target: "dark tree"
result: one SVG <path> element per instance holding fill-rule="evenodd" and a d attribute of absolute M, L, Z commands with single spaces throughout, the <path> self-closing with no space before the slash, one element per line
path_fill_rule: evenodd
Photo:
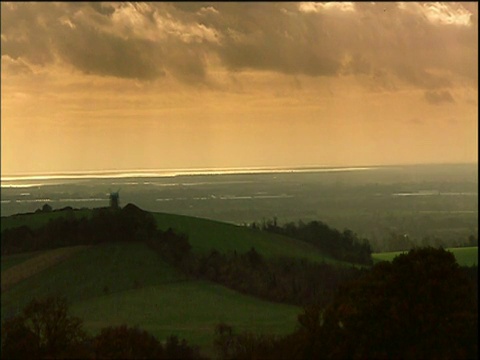
<path fill-rule="evenodd" d="M 378 264 L 364 277 L 348 286 L 343 287 L 336 295 L 332 305 L 328 307 L 323 315 L 323 323 L 320 339 L 330 358 L 400 359 L 413 358 L 448 359 L 477 358 L 478 334 L 477 305 L 473 287 L 457 263 L 452 253 L 442 249 L 424 248 L 413 250 L 394 259 L 392 263 L 384 262 Z"/>
<path fill-rule="evenodd" d="M 197 346 L 190 346 L 185 339 L 179 339 L 176 335 L 172 335 L 167 338 L 165 346 L 164 353 L 164 359 L 203 359 Z"/>
<path fill-rule="evenodd" d="M 86 339 L 86 335 L 82 328 L 82 322 L 79 318 L 68 315 L 68 306 L 65 298 L 55 297 L 50 297 L 40 300 L 34 299 L 26 306 L 21 314 L 5 321 L 2 327 L 2 358 L 23 358 L 22 355 L 26 353 L 35 358 L 72 358 L 85 357 L 84 349 L 84 343 Z"/>
<path fill-rule="evenodd" d="M 26 326 L 24 316 L 18 316 L 5 320 L 2 326 L 2 332 L 1 357 L 4 359 L 36 359 L 40 358 L 40 350 L 38 346 L 38 339 L 32 330 Z"/>
<path fill-rule="evenodd" d="M 145 331 L 134 327 L 129 327 L 125 325 L 103 328 L 101 331 L 93 340 L 93 347 L 96 358 L 105 359 L 159 359 L 163 358 L 163 350 L 161 345 L 157 339 L 152 335 Z"/>

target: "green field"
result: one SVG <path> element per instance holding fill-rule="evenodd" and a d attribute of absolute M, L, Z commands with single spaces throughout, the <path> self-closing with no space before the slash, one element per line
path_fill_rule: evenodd
<path fill-rule="evenodd" d="M 105 326 L 125 323 L 143 328 L 161 339 L 171 334 L 186 338 L 211 354 L 215 325 L 224 321 L 236 329 L 277 334 L 285 334 L 292 331 L 297 323 L 296 319 L 301 309 L 297 307 L 263 301 L 209 282 L 188 280 L 163 261 L 144 244 L 136 243 L 105 244 L 87 248 L 71 256 L 67 261 L 53 265 L 21 281 L 2 293 L 2 318 L 18 313 L 32 298 L 56 294 L 66 296 L 71 304 L 72 312 L 84 319 L 86 329 L 94 334 Z M 325 256 L 310 245 L 282 236 L 254 230 L 248 228 L 199 218 L 159 213 L 153 213 L 158 226 L 162 231 L 170 228 L 188 235 L 193 252 L 206 253 L 214 249 L 223 252 L 236 251 L 241 254 L 253 247 L 264 256 L 305 258 L 315 261 L 339 262 Z M 2 219 L 2 229 L 23 225 L 38 227 L 55 217 L 62 216 L 62 211 L 48 214 L 20 215 Z M 15 255 L 2 258 L 2 273 L 8 269 L 13 272 L 24 264 L 49 255 L 49 251 Z M 88 210 L 74 211 L 74 216 L 88 216 Z"/>
<path fill-rule="evenodd" d="M 75 253 L 84 250 L 87 246 L 73 246 L 71 247 L 63 247 L 48 251 L 42 252 L 34 256 L 29 257 L 23 261 L 1 272 L 1 291 L 2 293 L 13 286 L 34 275 L 67 259 Z"/>
<path fill-rule="evenodd" d="M 464 266 L 469 266 L 478 265 L 478 247 L 464 247 L 462 248 L 447 248 L 447 250 L 453 253 L 459 265 Z M 372 254 L 372 259 L 373 257 L 374 262 L 385 261 L 391 261 L 400 254 L 405 253 L 404 251 L 397 251 L 399 252 L 394 252 L 376 253 Z"/>
<path fill-rule="evenodd" d="M 231 252 L 235 250 L 239 253 L 244 253 L 248 251 L 253 247 L 261 254 L 268 257 L 290 257 L 305 258 L 314 261 L 322 262 L 322 261 L 339 264 L 341 262 L 323 254 L 310 244 L 279 235 L 225 223 L 204 219 L 179 215 L 159 213 L 153 213 L 158 227 L 164 231 L 170 227 L 187 235 L 194 251 L 200 253 L 207 253 L 213 249 L 222 252 Z"/>
<path fill-rule="evenodd" d="M 253 247 L 261 254 L 268 257 L 291 257 L 304 258 L 318 262 L 341 263 L 341 262 L 323 254 L 310 244 L 302 242 L 283 236 L 216 221 L 180 215 L 161 213 L 152 213 L 159 229 L 164 230 L 170 228 L 187 235 L 194 252 L 201 253 L 207 253 L 214 249 L 221 252 L 231 252 L 235 250 L 239 253 L 245 253 Z M 26 225 L 32 228 L 37 228 L 45 224 L 51 219 L 66 216 L 85 217 L 91 215 L 91 210 L 86 209 L 67 212 L 62 211 L 47 213 L 23 214 L 1 218 L 1 230 Z"/>
<path fill-rule="evenodd" d="M 86 329 L 95 334 L 103 327 L 125 323 L 138 326 L 148 331 L 160 339 L 165 339 L 168 335 L 173 334 L 186 339 L 190 342 L 199 345 L 206 353 L 211 353 L 214 336 L 214 328 L 218 323 L 223 322 L 233 325 L 236 330 L 247 330 L 258 333 L 287 334 L 295 329 L 297 315 L 302 311 L 298 307 L 267 302 L 239 293 L 218 285 L 202 281 L 188 281 L 165 284 L 98 297 L 75 303 L 72 309 L 74 314 L 85 320 Z"/>
<path fill-rule="evenodd" d="M 33 297 L 41 297 L 53 294 L 66 296 L 71 305 L 72 312 L 85 320 L 85 329 L 94 335 L 101 327 L 124 323 L 146 329 L 161 339 L 171 334 L 186 338 L 191 343 L 200 345 L 211 353 L 215 325 L 220 322 L 226 322 L 238 329 L 281 334 L 292 331 L 296 324 L 296 317 L 301 310 L 297 307 L 263 301 L 250 296 L 243 295 L 221 286 L 203 281 L 188 280 L 169 265 L 164 262 L 143 243 L 116 243 L 89 247 L 75 253 L 66 261 L 58 263 L 35 274 L 14 285 L 2 293 L 1 308 L 2 319 L 18 313 Z M 49 251 L 25 258 L 25 263 L 49 253 Z M 14 255 L 17 261 L 20 256 Z M 4 261 L 8 261 L 10 257 L 6 257 Z"/>
<path fill-rule="evenodd" d="M 157 255 L 144 244 L 138 243 L 125 243 L 123 244 L 104 244 L 87 248 L 71 257 L 68 261 L 57 264 L 34 275 L 16 285 L 2 295 L 2 316 L 23 307 L 32 297 L 41 297 L 50 294 L 60 294 L 66 296 L 69 301 L 74 302 L 111 293 L 124 291 L 139 287 L 157 285 L 166 282 L 184 280 L 183 276 L 179 275 L 176 270 L 160 260 Z"/>
<path fill-rule="evenodd" d="M 27 253 L 23 253 L 1 257 L 1 271 L 2 273 L 6 270 L 12 267 L 21 263 L 30 258 L 34 257 L 40 253 L 41 252 L 31 252 Z"/>

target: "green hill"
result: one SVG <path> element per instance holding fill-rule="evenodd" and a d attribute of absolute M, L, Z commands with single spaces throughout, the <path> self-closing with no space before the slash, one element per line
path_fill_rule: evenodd
<path fill-rule="evenodd" d="M 226 322 L 239 329 L 246 329 L 258 332 L 287 333 L 293 330 L 300 307 L 272 303 L 241 294 L 218 285 L 202 281 L 188 280 L 169 265 L 164 262 L 143 243 L 117 243 L 87 247 L 77 251 L 66 260 L 55 264 L 23 280 L 2 292 L 1 309 L 2 320 L 17 313 L 34 297 L 41 297 L 52 294 L 63 295 L 70 301 L 72 313 L 84 319 L 86 329 L 94 335 L 103 326 L 125 323 L 143 328 L 162 339 L 171 334 L 186 338 L 190 343 L 197 344 L 211 353 L 215 326 L 219 322 Z M 57 250 L 53 250 L 27 256 L 23 263 Z M 10 267 L 9 272 L 21 267 L 22 262 Z M 17 259 L 19 255 L 12 255 Z"/>
<path fill-rule="evenodd" d="M 219 285 L 205 281 L 188 279 L 164 261 L 144 243 L 106 243 L 102 245 L 71 247 L 6 256 L 1 258 L 2 285 L 6 278 L 9 287 L 2 287 L 1 314 L 2 320 L 19 312 L 32 298 L 53 295 L 64 295 L 71 304 L 71 311 L 84 320 L 86 330 L 95 335 L 102 327 L 125 323 L 132 326 L 136 325 L 162 339 L 171 334 L 187 339 L 190 343 L 198 345 L 209 354 L 213 352 L 214 326 L 221 322 L 227 322 L 239 331 L 246 330 L 259 333 L 285 334 L 291 332 L 297 324 L 297 315 L 302 311 L 299 307 L 268 302 L 239 293 Z M 212 251 L 245 253 L 253 247 L 262 255 L 268 257 L 292 257 L 343 264 L 326 256 L 309 244 L 283 236 L 210 220 L 172 214 L 152 213 L 159 228 L 163 230 L 170 228 L 187 235 L 193 251 L 199 255 Z M 1 218 L 1 230 L 23 225 L 38 228 L 52 219 L 63 216 L 88 217 L 93 211 L 86 209 L 82 210 L 17 215 Z M 461 265 L 478 263 L 478 248 L 451 249 Z M 399 253 L 374 254 L 375 260 L 390 260 Z"/>
<path fill-rule="evenodd" d="M 262 255 L 268 257 L 290 257 L 305 258 L 314 261 L 323 261 L 331 263 L 341 263 L 341 262 L 321 253 L 320 251 L 310 244 L 280 235 L 226 223 L 211 220 L 179 215 L 160 213 L 153 213 L 158 227 L 163 230 L 170 228 L 188 235 L 189 241 L 192 246 L 193 251 L 200 253 L 206 253 L 214 249 L 220 252 L 230 252 L 235 250 L 239 253 L 244 253 L 248 251 L 253 247 Z"/>
<path fill-rule="evenodd" d="M 312 245 L 280 235 L 211 220 L 180 215 L 161 213 L 152 213 L 159 229 L 164 230 L 171 228 L 188 236 L 193 251 L 199 253 L 206 253 L 214 249 L 220 252 L 230 252 L 235 250 L 239 253 L 245 253 L 253 247 L 262 255 L 268 257 L 290 257 L 305 258 L 313 261 L 335 263 L 341 262 L 323 254 Z M 44 225 L 51 219 L 60 217 L 73 216 L 77 218 L 90 216 L 91 210 L 84 209 L 69 211 L 57 211 L 46 213 L 20 214 L 1 218 L 1 230 L 25 225 L 33 229 Z"/>
<path fill-rule="evenodd" d="M 144 243 L 111 243 L 81 248 L 71 252 L 69 248 L 12 255 L 2 257 L 2 276 L 18 279 L 2 291 L 1 311 L 2 319 L 18 313 L 33 297 L 43 297 L 49 295 L 63 295 L 70 302 L 72 312 L 84 320 L 86 329 L 93 334 L 105 326 L 126 323 L 130 325 L 137 325 L 162 339 L 171 334 L 175 334 L 211 352 L 215 325 L 224 321 L 239 330 L 285 334 L 292 331 L 297 323 L 297 315 L 302 311 L 299 307 L 273 303 L 242 294 L 219 285 L 203 281 L 190 280 L 162 260 Z M 283 236 L 210 220 L 163 213 L 152 213 L 159 229 L 164 230 L 170 228 L 187 235 L 193 252 L 201 255 L 212 251 L 246 253 L 253 247 L 262 255 L 268 257 L 296 257 L 321 262 L 342 263 L 324 255 L 310 244 Z M 47 213 L 24 214 L 1 218 L 1 230 L 24 225 L 35 229 L 60 216 L 89 217 L 93 211 L 85 209 L 70 211 L 58 211 Z M 63 252 L 68 253 L 68 258 L 59 257 Z"/>

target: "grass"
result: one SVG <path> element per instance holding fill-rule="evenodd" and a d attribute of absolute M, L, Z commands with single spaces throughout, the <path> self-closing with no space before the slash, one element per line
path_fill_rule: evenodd
<path fill-rule="evenodd" d="M 196 253 L 207 253 L 214 249 L 221 252 L 232 252 L 245 253 L 253 247 L 261 254 L 268 257 L 288 257 L 305 258 L 312 261 L 339 264 L 346 264 L 322 253 L 310 244 L 283 236 L 251 229 L 241 226 L 205 219 L 187 216 L 163 213 L 152 213 L 160 230 L 165 230 L 170 228 L 188 235 L 190 244 Z M 83 209 L 70 212 L 62 211 L 46 213 L 20 214 L 1 218 L 1 230 L 26 225 L 33 229 L 38 228 L 54 218 L 70 216 L 81 217 L 88 217 L 92 210 Z"/>
<path fill-rule="evenodd" d="M 459 265 L 464 266 L 469 266 L 478 265 L 478 247 L 464 247 L 462 248 L 447 248 L 447 250 L 453 253 Z M 387 261 L 391 261 L 398 255 L 407 252 L 405 251 L 394 252 L 376 253 L 372 254 L 373 262 Z"/>
<path fill-rule="evenodd" d="M 74 314 L 84 319 L 87 330 L 94 334 L 98 332 L 103 326 L 126 324 L 137 325 L 151 333 L 161 340 L 172 334 L 185 339 L 190 343 L 198 345 L 209 354 L 213 353 L 214 328 L 221 321 L 234 326 L 237 331 L 246 330 L 259 333 L 286 334 L 293 331 L 297 323 L 296 317 L 300 312 L 300 308 L 288 305 L 271 303 L 238 293 L 218 285 L 202 281 L 188 281 L 170 284 L 164 284 L 100 297 L 77 303 L 71 308 Z"/>
<path fill-rule="evenodd" d="M 14 285 L 58 263 L 67 259 L 75 253 L 86 248 L 86 246 L 77 246 L 73 247 L 65 247 L 43 252 L 35 256 L 29 258 L 1 272 L 1 291 L 2 293 Z"/>
<path fill-rule="evenodd" d="M 137 326 L 150 332 L 162 340 L 172 334 L 186 339 L 193 344 L 199 345 L 208 354 L 213 355 L 214 327 L 221 322 L 226 322 L 239 331 L 246 330 L 257 332 L 284 334 L 292 331 L 297 323 L 296 319 L 301 309 L 294 306 L 273 303 L 254 298 L 206 281 L 188 280 L 163 261 L 143 243 L 115 243 L 88 247 L 71 255 L 68 261 L 59 262 L 13 285 L 2 294 L 1 303 L 2 320 L 12 315 L 18 314 L 31 299 L 54 295 L 66 296 L 69 301 L 71 312 L 84 320 L 85 329 L 93 335 L 103 327 L 125 323 L 131 326 Z M 11 272 L 20 269 L 18 265 L 10 268 Z M 29 263 L 34 257 L 22 264 Z M 46 252 L 37 256 L 42 256 L 50 252 Z"/>
<path fill-rule="evenodd" d="M 104 244 L 87 248 L 75 254 L 67 261 L 59 263 L 25 279 L 6 291 L 2 293 L 2 319 L 7 315 L 15 314 L 22 308 L 34 297 L 43 297 L 49 295 L 64 295 L 71 303 L 107 294 L 169 282 L 183 280 L 183 276 L 179 274 L 171 267 L 159 259 L 157 255 L 144 244 L 140 243 L 117 243 L 115 244 Z"/>
<path fill-rule="evenodd" d="M 153 213 L 158 227 L 163 230 L 170 228 L 188 235 L 189 241 L 194 251 L 198 253 L 207 253 L 214 249 L 221 252 L 233 252 L 244 253 L 248 251 L 253 247 L 261 254 L 267 257 L 288 257 L 305 258 L 312 261 L 340 264 L 343 263 L 323 254 L 317 249 L 310 244 L 280 235 L 264 232 L 230 224 L 204 219 L 185 216 L 162 213 Z"/>
<path fill-rule="evenodd" d="M 31 258 L 41 253 L 41 251 L 37 252 L 33 252 L 16 254 L 12 255 L 4 256 L 1 257 L 1 271 L 2 273 L 6 270 Z"/>

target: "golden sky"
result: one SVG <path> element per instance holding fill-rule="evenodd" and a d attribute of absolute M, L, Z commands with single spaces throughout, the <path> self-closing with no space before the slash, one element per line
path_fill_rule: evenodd
<path fill-rule="evenodd" d="M 2 175 L 99 170 L 295 166 L 353 166 L 422 163 L 478 162 L 478 3 L 370 3 L 366 2 L 314 3 L 228 3 L 13 3 L 1 2 L 1 155 Z"/>

